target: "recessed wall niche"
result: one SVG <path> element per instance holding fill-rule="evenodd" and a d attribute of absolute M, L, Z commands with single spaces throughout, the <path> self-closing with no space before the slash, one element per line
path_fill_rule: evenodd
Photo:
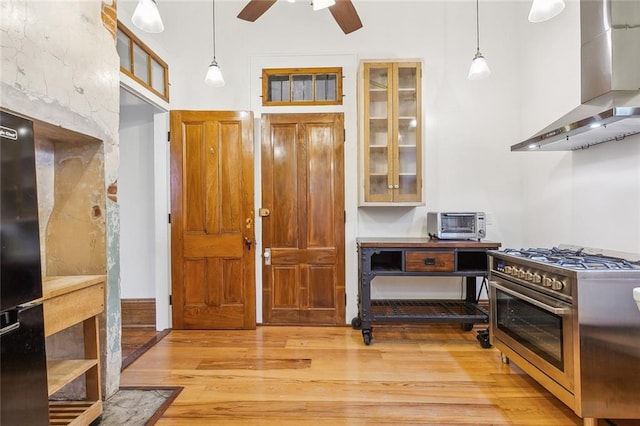
<path fill-rule="evenodd" d="M 45 277 L 106 274 L 106 196 L 104 172 L 104 146 L 101 140 L 57 126 L 32 119 L 34 123 L 34 134 L 36 153 L 40 238 L 42 261 L 42 273 Z M 81 359 L 85 358 L 83 324 L 79 323 L 46 338 L 46 351 L 48 360 Z M 86 385 L 84 376 L 80 376 L 51 396 L 51 400 L 76 400 L 84 398 Z M 99 333 L 104 337 L 104 329 Z M 101 330 L 105 321 L 101 321 Z"/>
<path fill-rule="evenodd" d="M 104 160 L 103 143 L 98 139 L 46 123 L 34 121 L 34 130 L 36 145 L 36 165 L 38 185 L 39 212 L 43 267 L 44 276 L 106 274 L 106 199 L 104 179 Z"/>

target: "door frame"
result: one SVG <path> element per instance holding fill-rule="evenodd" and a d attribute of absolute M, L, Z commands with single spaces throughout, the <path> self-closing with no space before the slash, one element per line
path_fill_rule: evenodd
<path fill-rule="evenodd" d="M 171 327 L 170 284 L 170 264 L 171 260 L 170 239 L 170 226 L 168 219 L 170 211 L 169 162 L 169 145 L 168 140 L 170 104 L 158 97 L 126 75 L 120 73 L 120 87 L 145 102 L 154 107 L 153 122 L 153 176 L 153 193 L 154 200 L 153 213 L 155 246 L 153 276 L 155 281 L 156 328 L 158 331 L 167 329 Z"/>
<path fill-rule="evenodd" d="M 357 315 L 358 276 L 356 239 L 358 231 L 358 219 L 360 215 L 358 207 L 358 186 L 349 182 L 358 182 L 358 168 L 356 164 L 358 157 L 358 137 L 357 124 L 358 120 L 357 93 L 359 57 L 355 54 L 299 55 L 257 55 L 250 55 L 250 76 L 249 80 L 251 100 L 250 110 L 254 112 L 255 174 L 255 204 L 256 219 L 255 223 L 256 243 L 256 321 L 258 325 L 262 323 L 262 254 L 264 246 L 262 240 L 262 222 L 257 214 L 261 205 L 262 196 L 261 167 L 262 160 L 260 151 L 261 131 L 261 114 L 266 113 L 315 113 L 332 112 L 344 114 L 345 137 L 344 153 L 345 169 L 344 173 L 345 185 L 344 189 L 346 218 L 344 225 L 345 251 L 345 290 L 346 294 L 345 317 L 346 324 L 350 324 L 352 318 Z M 343 96 L 343 104 L 330 106 L 263 107 L 261 99 L 262 89 L 262 68 L 326 67 L 327 66 L 341 66 L 343 70 Z"/>

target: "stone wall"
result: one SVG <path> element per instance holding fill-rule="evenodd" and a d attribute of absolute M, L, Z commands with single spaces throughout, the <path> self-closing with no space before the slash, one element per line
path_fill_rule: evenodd
<path fill-rule="evenodd" d="M 114 193 L 118 170 L 119 59 L 114 44 L 116 2 L 109 0 L 58 2 L 16 0 L 2 0 L 0 4 L 0 107 L 39 120 L 96 138 L 102 142 L 104 165 L 104 194 L 109 187 Z M 115 392 L 119 386 L 121 354 L 120 339 L 119 248 L 119 210 L 114 196 L 104 200 L 106 211 L 106 272 L 108 277 L 106 309 L 101 329 L 103 385 L 105 398 Z M 43 185 L 39 190 L 41 216 L 49 217 L 54 210 L 54 185 L 49 182 L 38 182 Z M 38 154 L 45 164 L 52 164 L 50 156 L 46 152 Z M 38 176 L 54 176 L 46 170 Z"/>

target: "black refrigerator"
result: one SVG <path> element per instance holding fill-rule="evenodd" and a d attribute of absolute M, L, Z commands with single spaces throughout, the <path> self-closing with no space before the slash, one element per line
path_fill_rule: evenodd
<path fill-rule="evenodd" d="M 0 110 L 0 350 L 0 426 L 25 425 L 49 425 L 45 342 L 42 304 L 32 302 L 42 296 L 41 259 L 40 252 L 33 122 Z"/>

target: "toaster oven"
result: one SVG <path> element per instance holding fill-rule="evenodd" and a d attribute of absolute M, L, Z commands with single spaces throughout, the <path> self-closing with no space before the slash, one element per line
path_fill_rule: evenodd
<path fill-rule="evenodd" d="M 436 239 L 467 240 L 480 240 L 486 237 L 486 220 L 484 212 L 427 212 L 427 232 L 430 237 Z"/>

